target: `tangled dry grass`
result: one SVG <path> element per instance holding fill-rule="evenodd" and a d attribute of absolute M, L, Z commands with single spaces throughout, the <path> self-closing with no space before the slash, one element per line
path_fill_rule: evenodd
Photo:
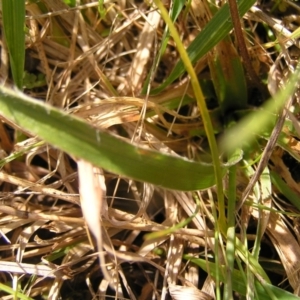
<path fill-rule="evenodd" d="M 214 227 L 215 219 L 212 212 L 215 196 L 214 188 L 199 192 L 186 192 L 172 191 L 120 177 L 103 170 L 95 170 L 94 179 L 105 181 L 106 193 L 102 220 L 105 261 L 98 262 L 97 243 L 89 231 L 81 212 L 77 166 L 74 158 L 44 143 L 39 144 L 39 140 L 24 129 L 7 121 L 0 124 L 1 146 L 1 159 L 6 162 L 0 172 L 1 188 L 0 226 L 1 232 L 0 257 L 1 281 L 15 288 L 19 285 L 27 296 L 36 299 L 168 299 L 181 299 L 188 296 L 198 299 L 215 299 L 215 284 L 213 278 L 198 266 L 184 259 L 184 254 L 211 260 L 215 251 Z M 147 3 L 126 1 L 106 2 L 106 17 L 100 19 L 97 2 L 84 1 L 75 9 L 70 9 L 63 1 L 43 0 L 38 3 L 30 2 L 26 7 L 27 25 L 25 91 L 28 95 L 83 118 L 95 126 L 152 149 L 197 160 L 199 156 L 209 151 L 197 105 L 192 102 L 193 92 L 185 75 L 157 96 L 149 95 L 150 89 L 156 87 L 169 75 L 179 57 L 171 39 L 157 67 L 155 63 L 164 28 L 164 24 L 158 11 Z M 259 191 L 263 196 L 263 205 L 270 208 L 261 212 L 258 205 L 243 207 L 237 215 L 237 235 L 251 249 L 254 243 L 257 227 L 261 227 L 260 261 L 274 284 L 299 296 L 300 259 L 298 207 L 288 202 L 281 193 L 268 182 L 266 190 Z M 280 46 L 289 55 L 282 58 L 273 43 L 268 49 L 266 33 L 262 33 L 263 26 L 279 31 L 287 38 L 299 25 L 298 19 L 288 22 L 300 9 L 297 2 L 285 1 L 286 10 L 272 9 L 275 1 L 259 1 L 244 18 L 246 28 L 252 31 L 250 52 L 257 74 L 270 77 L 268 83 L 271 94 L 275 93 L 299 54 L 297 41 L 287 40 Z M 298 161 L 277 147 L 271 157 L 270 168 L 283 179 L 293 192 L 299 195 Z M 192 7 L 180 15 L 177 26 L 186 47 L 193 40 L 203 25 L 198 23 L 197 1 L 192 1 Z M 4 40 L 1 41 L 1 78 L 10 86 L 11 80 Z M 189 224 L 172 232 L 145 241 L 145 234 L 166 230 L 193 215 Z M 210 78 L 207 56 L 199 61 L 195 67 L 200 78 Z M 238 175 L 238 190 L 242 191 L 247 185 L 250 178 L 241 171 Z M 289 135 L 296 157 L 299 152 L 298 139 Z M 22 132 L 24 138 L 13 137 L 15 131 Z M 257 195 L 255 190 L 248 197 L 255 202 Z M 142 91 L 148 75 L 149 90 Z M 103 277 L 104 263 L 110 279 Z M 2 300 L 14 297 L 2 294 Z M 222 125 L 216 122 L 214 127 L 222 129 Z M 181 101 L 184 93 L 189 100 Z M 216 104 L 207 102 L 213 110 Z M 12 159 L 15 152 L 19 159 Z M 220 245 L 220 256 L 224 250 Z"/>

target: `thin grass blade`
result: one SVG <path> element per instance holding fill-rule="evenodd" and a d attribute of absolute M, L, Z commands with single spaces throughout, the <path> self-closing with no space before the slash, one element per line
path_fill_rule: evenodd
<path fill-rule="evenodd" d="M 7 46 L 9 54 L 10 60 L 10 65 L 15 85 L 20 89 L 24 88 L 23 87 L 23 81 L 25 57 L 25 0 L 2 0 L 2 10 L 3 24 Z"/>
<path fill-rule="evenodd" d="M 278 111 L 290 97 L 294 92 L 297 87 L 297 83 L 300 73 L 300 63 L 295 72 L 290 77 L 289 81 L 282 90 L 277 93 L 273 98 L 274 99 L 268 101 L 263 107 L 263 109 L 254 112 L 242 120 L 236 125 L 229 129 L 222 139 L 221 143 L 223 150 L 230 152 L 243 147 L 247 144 L 251 144 L 255 139 L 259 135 L 263 136 L 267 138 L 269 137 L 275 123 L 277 119 Z"/>
<path fill-rule="evenodd" d="M 191 62 L 194 63 L 206 54 L 213 47 L 229 34 L 233 27 L 231 20 L 228 4 L 226 2 L 214 16 L 212 19 L 193 41 L 187 49 L 188 55 Z M 151 93 L 155 94 L 160 92 L 175 80 L 185 72 L 185 68 L 181 59 L 176 65 L 170 75 L 164 83 L 157 88 L 152 90 Z M 241 17 L 253 6 L 256 1 L 254 0 L 240 0 L 238 4 L 240 15 Z"/>
<path fill-rule="evenodd" d="M 273 299 L 266 293 L 266 288 L 272 292 L 278 300 L 287 300 L 285 299 L 294 300 L 299 299 L 299 297 L 277 287 L 265 282 L 262 284 L 256 280 L 255 287 L 260 300 L 269 300 Z M 205 271 L 209 270 L 210 275 L 215 278 L 215 271 L 216 267 L 220 268 L 223 272 L 220 272 L 221 276 L 225 273 L 226 275 L 224 266 L 219 265 L 217 266 L 213 263 L 205 260 L 187 256 L 184 257 L 202 268 Z M 241 274 L 241 272 L 235 269 L 232 274 L 233 289 L 237 292 L 242 295 L 246 295 L 246 285 L 244 280 Z M 224 277 L 220 280 L 225 281 Z"/>

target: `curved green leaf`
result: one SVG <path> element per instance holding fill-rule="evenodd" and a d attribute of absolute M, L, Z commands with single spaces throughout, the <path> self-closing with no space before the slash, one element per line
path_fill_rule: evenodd
<path fill-rule="evenodd" d="M 182 158 L 164 154 L 141 147 L 133 145 L 109 133 L 93 127 L 83 120 L 41 102 L 33 99 L 17 91 L 13 91 L 4 87 L 0 87 L 0 114 L 31 132 L 54 146 L 78 158 L 82 158 L 97 166 L 119 175 L 127 176 L 134 179 L 147 182 L 167 188 L 181 190 L 198 190 L 207 188 L 215 184 L 214 170 L 212 165 L 195 162 Z M 224 175 L 227 167 L 223 166 Z"/>

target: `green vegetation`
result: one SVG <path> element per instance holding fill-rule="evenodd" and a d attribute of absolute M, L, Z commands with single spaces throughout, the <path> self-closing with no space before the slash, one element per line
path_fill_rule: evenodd
<path fill-rule="evenodd" d="M 9 294 L 15 299 L 93 299 L 113 297 L 117 299 L 165 299 L 168 292 L 173 299 L 181 299 L 191 293 L 198 299 L 298 299 L 300 266 L 299 223 L 300 140 L 298 80 L 300 74 L 298 33 L 300 4 L 296 1 L 238 1 L 176 0 L 167 4 L 157 0 L 143 3 L 99 1 L 38 1 L 2 0 L 2 31 L 0 104 L 1 192 L 0 220 L 1 224 L 0 264 L 3 274 L 0 287 L 0 297 Z M 240 15 L 241 25 L 231 21 L 235 10 Z"/>

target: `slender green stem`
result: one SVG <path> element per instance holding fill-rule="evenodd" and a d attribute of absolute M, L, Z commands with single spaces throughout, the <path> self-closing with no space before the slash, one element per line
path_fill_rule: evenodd
<path fill-rule="evenodd" d="M 226 281 L 224 284 L 224 294 L 223 299 L 227 299 L 229 300 L 233 299 L 232 273 L 234 269 L 235 255 L 235 217 L 236 195 L 236 170 L 237 168 L 235 164 L 234 166 L 230 167 L 228 176 L 229 176 L 228 200 L 227 215 L 228 228 L 227 231 L 226 255 L 227 263 L 227 274 Z"/>
<path fill-rule="evenodd" d="M 160 0 L 154 0 L 155 4 L 159 9 L 164 20 L 168 26 L 170 33 L 174 40 L 177 46 L 178 51 L 188 73 L 190 77 L 191 84 L 196 98 L 199 109 L 203 119 L 204 126 L 207 136 L 211 152 L 214 167 L 214 171 L 216 180 L 217 192 L 219 215 L 219 226 L 223 232 L 222 231 L 223 235 L 226 231 L 227 226 L 226 223 L 223 188 L 222 181 L 222 175 L 219 154 L 211 120 L 208 112 L 203 94 L 199 84 L 197 76 L 187 53 L 182 43 L 179 35 L 172 21 L 169 16 L 167 11 Z"/>
<path fill-rule="evenodd" d="M 219 214 L 219 218 L 217 222 L 217 216 L 215 216 L 216 220 L 215 239 L 215 244 L 216 266 L 218 261 L 218 254 L 219 232 L 220 228 L 224 236 L 227 228 L 225 214 L 225 210 L 223 188 L 221 167 L 219 158 L 219 154 L 211 120 L 208 112 L 203 94 L 199 84 L 197 76 L 187 53 L 182 43 L 178 33 L 172 21 L 169 16 L 167 11 L 160 0 L 153 0 L 159 9 L 164 20 L 168 26 L 170 33 L 174 40 L 177 46 L 178 51 L 188 73 L 190 77 L 191 84 L 196 98 L 198 107 L 202 116 L 204 126 L 208 140 L 211 152 L 216 182 Z M 217 267 L 216 272 L 216 298 L 221 300 L 220 291 L 220 275 Z"/>

